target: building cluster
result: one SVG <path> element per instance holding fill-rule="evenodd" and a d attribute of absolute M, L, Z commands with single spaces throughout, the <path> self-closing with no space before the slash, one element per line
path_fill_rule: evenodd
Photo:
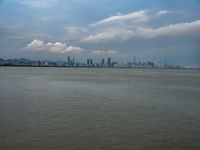
<path fill-rule="evenodd" d="M 109 57 L 107 59 L 103 59 L 99 62 L 101 63 L 95 63 L 92 58 L 87 58 L 85 62 L 76 62 L 74 58 L 70 58 L 70 56 L 68 56 L 67 61 L 53 61 L 41 60 L 37 60 L 21 59 L 9 59 L 5 60 L 0 58 L 0 66 L 20 66 L 39 67 L 79 67 L 98 68 L 162 68 L 155 65 L 153 62 L 149 61 L 145 62 L 140 62 L 142 61 L 136 62 L 135 56 L 133 62 L 121 63 L 114 61 Z M 177 68 L 177 66 L 171 66 L 165 65 L 164 68 Z"/>
<path fill-rule="evenodd" d="M 103 58 L 101 62 L 102 63 L 94 63 L 93 59 L 91 58 L 89 58 L 85 61 L 87 62 L 76 62 L 74 58 L 70 58 L 70 56 L 68 56 L 67 61 L 58 61 L 40 60 L 31 60 L 23 58 L 21 59 L 9 59 L 5 60 L 0 58 L 0 66 L 25 66 L 42 67 L 113 67 L 118 63 L 114 62 L 111 62 L 111 58 L 109 56 L 107 63 Z"/>

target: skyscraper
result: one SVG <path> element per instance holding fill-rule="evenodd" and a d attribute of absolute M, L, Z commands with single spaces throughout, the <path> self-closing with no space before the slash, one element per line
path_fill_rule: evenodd
<path fill-rule="evenodd" d="M 71 65 L 70 55 L 69 57 L 68 55 L 68 59 L 67 64 L 70 65 Z"/>
<path fill-rule="evenodd" d="M 102 59 L 101 64 L 101 66 L 104 66 L 105 65 L 105 61 L 106 60 Z"/>
<path fill-rule="evenodd" d="M 93 61 L 94 60 L 90 59 L 90 65 L 93 65 Z"/>
<path fill-rule="evenodd" d="M 71 65 L 74 66 L 75 65 L 75 61 L 74 57 L 71 61 Z"/>
<path fill-rule="evenodd" d="M 108 67 L 111 66 L 111 58 L 109 56 L 108 59 L 107 63 Z"/>
<path fill-rule="evenodd" d="M 87 66 L 91 65 L 90 64 L 90 59 L 88 57 L 87 62 Z"/>
<path fill-rule="evenodd" d="M 89 58 L 87 60 L 87 66 L 92 66 L 93 64 L 93 60 Z"/>
<path fill-rule="evenodd" d="M 136 57 L 135 55 L 133 59 L 133 63 L 132 67 L 137 67 Z"/>

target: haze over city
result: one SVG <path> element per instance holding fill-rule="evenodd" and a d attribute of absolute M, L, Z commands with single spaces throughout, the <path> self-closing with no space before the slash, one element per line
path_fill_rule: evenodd
<path fill-rule="evenodd" d="M 200 0 L 194 0 L 190 1 L 186 0 L 177 0 L 173 1 L 165 0 L 156 0 L 152 1 L 138 0 L 117 1 L 115 0 L 69 0 L 65 1 L 61 0 L 0 0 L 0 57 L 5 59 L 24 58 L 37 60 L 66 60 L 69 55 L 79 61 L 83 61 L 88 58 L 92 58 L 100 62 L 102 58 L 110 57 L 114 60 L 127 62 L 133 60 L 134 56 L 139 60 L 145 61 L 148 60 L 157 63 L 167 63 L 175 65 L 191 66 L 200 65 Z"/>

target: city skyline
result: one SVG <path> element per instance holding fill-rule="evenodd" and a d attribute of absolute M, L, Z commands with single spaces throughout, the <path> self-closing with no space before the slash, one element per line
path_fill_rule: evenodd
<path fill-rule="evenodd" d="M 102 58 L 110 57 L 118 61 L 128 62 L 133 60 L 135 55 L 140 60 L 150 60 L 157 64 L 161 62 L 174 65 L 189 66 L 200 66 L 200 9 L 200 0 L 189 1 L 185 0 L 176 0 L 172 2 L 168 0 L 156 0 L 152 2 L 148 2 L 143 0 L 124 1 L 104 0 L 100 1 L 94 0 L 68 0 L 70 1 L 57 0 L 0 0 L 0 57 L 5 59 L 20 58 L 26 58 L 36 60 L 66 60 L 69 55 L 79 61 L 82 62 L 88 58 L 92 58 L 100 62 Z"/>
<path fill-rule="evenodd" d="M 149 60 L 145 61 L 140 60 L 136 61 L 136 59 L 135 55 L 132 61 L 120 62 L 117 61 L 112 59 L 111 57 L 103 58 L 102 57 L 101 61 L 98 61 L 92 58 L 88 58 L 84 61 L 81 62 L 76 60 L 75 58 L 71 58 L 69 55 L 67 58 L 68 59 L 64 61 L 56 60 L 33 60 L 25 58 L 15 59 L 6 59 L 0 58 L 0 66 L 16 66 L 39 67 L 80 67 L 85 68 L 89 67 L 96 68 L 149 68 L 168 69 L 199 69 L 199 66 L 187 66 L 173 65 L 166 63 L 161 63 L 157 64 Z"/>

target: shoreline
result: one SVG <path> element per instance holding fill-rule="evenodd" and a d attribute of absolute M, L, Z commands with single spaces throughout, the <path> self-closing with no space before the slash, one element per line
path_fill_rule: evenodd
<path fill-rule="evenodd" d="M 173 70 L 200 70 L 200 68 L 172 68 L 156 67 L 102 67 L 98 66 L 100 67 L 90 66 L 83 66 L 85 67 L 81 66 L 33 66 L 29 65 L 31 66 L 27 65 L 2 65 L 4 66 L 0 66 L 0 67 L 4 68 L 2 67 L 12 67 L 10 68 L 14 67 L 12 68 L 16 67 L 19 68 L 17 67 L 21 68 L 24 67 L 24 68 L 28 67 L 26 68 L 84 68 L 99 69 L 154 69 L 152 70 L 156 69 L 155 70 L 159 69 L 166 70 L 168 69 Z"/>

